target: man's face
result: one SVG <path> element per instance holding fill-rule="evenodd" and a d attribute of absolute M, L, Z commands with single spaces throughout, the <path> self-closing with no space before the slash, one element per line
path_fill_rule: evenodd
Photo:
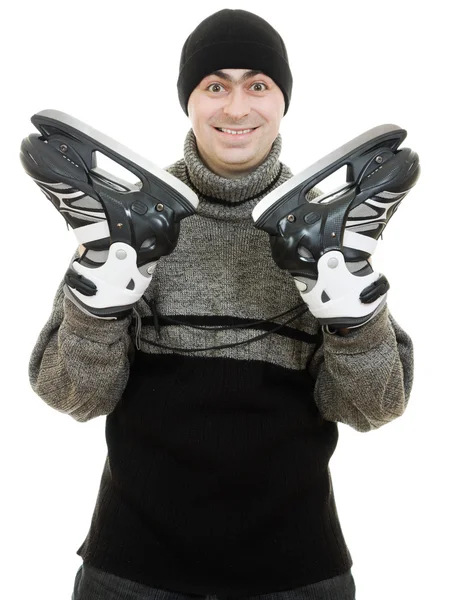
<path fill-rule="evenodd" d="M 188 113 L 196 139 L 200 156 L 207 166 L 215 173 L 223 177 L 237 178 L 255 169 L 265 160 L 278 133 L 285 106 L 283 93 L 271 78 L 261 72 L 244 69 L 223 69 L 205 77 L 193 91 L 188 101 Z M 252 130 L 244 133 L 229 133 L 243 131 Z M 229 130 L 225 132 L 217 128 Z"/>

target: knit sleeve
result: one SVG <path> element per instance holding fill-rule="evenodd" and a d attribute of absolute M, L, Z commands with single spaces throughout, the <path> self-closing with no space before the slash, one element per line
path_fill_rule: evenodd
<path fill-rule="evenodd" d="M 410 338 L 395 321 L 386 306 L 379 315 L 363 326 L 342 337 L 325 333 L 323 342 L 310 365 L 316 376 L 315 401 L 322 415 L 326 420 L 337 421 L 347 424 L 358 431 L 365 432 L 378 428 L 402 415 L 407 407 L 413 382 L 413 346 Z"/>
<path fill-rule="evenodd" d="M 31 355 L 29 366 L 29 376 L 32 389 L 51 407 L 63 413 L 68 414 L 78 421 L 85 422 L 98 416 L 111 413 L 119 401 L 126 385 L 129 373 L 129 353 L 131 342 L 128 332 L 131 317 L 113 321 L 94 318 L 84 313 L 64 296 L 62 281 L 55 296 L 51 314 L 40 334 Z"/>

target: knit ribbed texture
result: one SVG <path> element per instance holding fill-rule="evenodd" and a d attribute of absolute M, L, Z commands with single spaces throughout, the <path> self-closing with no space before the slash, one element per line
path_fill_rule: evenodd
<path fill-rule="evenodd" d="M 202 202 L 198 213 L 202 215 L 227 219 L 231 218 L 236 219 L 244 217 L 251 218 L 251 209 L 260 201 L 257 197 L 266 188 L 274 183 L 278 175 L 282 178 L 278 185 L 284 182 L 292 176 L 290 169 L 280 163 L 279 159 L 282 146 L 282 142 L 280 133 L 275 139 L 270 152 L 262 164 L 250 173 L 234 179 L 225 178 L 214 173 L 207 169 L 199 156 L 195 136 L 192 129 L 187 134 L 184 146 L 184 160 L 179 161 L 167 170 L 182 179 L 186 179 L 186 171 L 188 172 L 190 181 L 195 189 L 201 195 L 213 198 L 213 202 Z M 223 208 L 215 200 L 223 200 L 231 204 L 236 204 L 251 198 L 255 198 L 236 211 L 237 207 L 232 211 Z M 211 212 L 214 208 L 218 212 Z"/>

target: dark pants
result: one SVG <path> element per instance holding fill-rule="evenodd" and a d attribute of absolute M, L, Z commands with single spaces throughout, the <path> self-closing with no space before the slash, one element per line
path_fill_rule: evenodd
<path fill-rule="evenodd" d="M 97 569 L 83 562 L 76 575 L 72 600 L 221 600 L 216 596 L 203 596 L 176 592 L 148 587 L 116 576 Z M 294 589 L 255 596 L 249 596 L 245 600 L 255 599 L 262 600 L 355 600 L 355 585 L 351 570 L 341 575 L 316 583 Z"/>

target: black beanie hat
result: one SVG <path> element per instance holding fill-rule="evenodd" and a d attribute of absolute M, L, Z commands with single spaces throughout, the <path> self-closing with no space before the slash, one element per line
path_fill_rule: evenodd
<path fill-rule="evenodd" d="M 179 100 L 184 112 L 188 115 L 187 105 L 191 93 L 204 77 L 217 70 L 230 68 L 260 70 L 270 77 L 280 87 L 285 99 L 285 115 L 288 109 L 292 90 L 292 75 L 290 70 L 286 48 L 282 38 L 268 22 L 253 13 L 244 10 L 224 9 L 204 19 L 189 36 L 183 45 L 179 69 L 179 75 L 177 84 Z"/>

